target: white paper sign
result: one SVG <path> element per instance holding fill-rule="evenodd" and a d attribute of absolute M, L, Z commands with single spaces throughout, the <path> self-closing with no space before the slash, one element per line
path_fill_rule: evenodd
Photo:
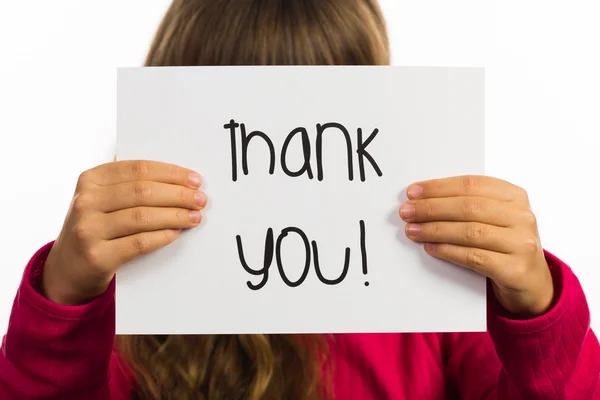
<path fill-rule="evenodd" d="M 475 274 L 427 255 L 421 246 L 406 239 L 398 211 L 408 185 L 416 181 L 467 174 L 484 174 L 484 69 L 382 67 L 171 67 L 121 69 L 118 73 L 118 159 L 149 159 L 181 165 L 202 173 L 209 202 L 201 227 L 185 232 L 177 242 L 127 265 L 117 274 L 117 332 L 121 334 L 177 334 L 485 331 L 485 279 Z"/>

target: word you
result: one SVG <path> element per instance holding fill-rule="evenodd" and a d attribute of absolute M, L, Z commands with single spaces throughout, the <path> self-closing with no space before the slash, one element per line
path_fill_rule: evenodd
<path fill-rule="evenodd" d="M 297 287 L 301 285 L 307 277 L 310 270 L 311 262 L 311 256 L 317 278 L 323 283 L 327 285 L 336 285 L 342 282 L 345 278 L 349 270 L 351 258 L 351 250 L 348 246 L 345 250 L 344 264 L 338 276 L 328 278 L 323 275 L 319 262 L 318 249 L 318 243 L 314 240 L 310 241 L 306 235 L 301 229 L 294 227 L 287 227 L 281 231 L 276 240 L 274 240 L 273 228 L 269 228 L 266 235 L 264 256 L 262 267 L 254 269 L 249 266 L 245 259 L 241 235 L 236 236 L 238 254 L 240 262 L 245 271 L 251 275 L 256 276 L 262 276 L 261 281 L 255 284 L 250 281 L 247 282 L 247 286 L 252 290 L 258 290 L 262 288 L 266 285 L 269 278 L 269 272 L 272 264 L 274 255 L 279 274 L 284 283 L 289 287 Z M 300 277 L 295 280 L 291 280 L 286 273 L 282 260 L 281 248 L 284 240 L 290 236 L 290 234 L 294 234 L 300 237 L 303 243 L 305 252 L 305 262 L 303 270 Z M 367 256 L 365 224 L 363 220 L 359 221 L 360 237 L 360 249 L 362 269 L 363 274 L 366 276 L 368 272 L 367 263 Z M 369 282 L 365 281 L 365 286 L 369 286 Z"/>
<path fill-rule="evenodd" d="M 368 145 L 372 142 L 379 132 L 376 128 L 368 137 L 364 138 L 362 128 L 358 128 L 356 132 L 356 146 L 355 151 L 349 131 L 341 124 L 332 122 L 316 125 L 316 139 L 314 144 L 316 155 L 316 168 L 318 181 L 323 181 L 323 135 L 327 132 L 338 132 L 345 138 L 345 149 L 347 157 L 348 178 L 351 182 L 354 178 L 354 153 L 357 157 L 358 171 L 362 182 L 366 181 L 365 160 L 369 163 L 379 178 L 384 174 L 381 169 L 367 149 Z M 280 152 L 280 161 L 282 172 L 291 177 L 298 177 L 306 174 L 310 180 L 314 178 L 313 169 L 311 163 L 311 155 L 313 148 L 306 127 L 297 127 L 287 135 Z M 261 139 L 268 147 L 270 155 L 269 164 L 269 172 L 272 176 L 275 170 L 276 158 L 275 147 L 272 140 L 266 133 L 256 130 L 248 133 L 244 123 L 238 123 L 233 119 L 228 123 L 224 125 L 224 129 L 229 130 L 230 134 L 232 170 L 232 181 L 238 181 L 238 156 L 237 145 L 238 127 L 241 145 L 241 165 L 243 174 L 248 176 L 248 148 L 252 139 Z M 289 145 L 296 136 L 301 140 L 304 163 L 298 170 L 292 171 L 288 166 L 287 154 Z"/>

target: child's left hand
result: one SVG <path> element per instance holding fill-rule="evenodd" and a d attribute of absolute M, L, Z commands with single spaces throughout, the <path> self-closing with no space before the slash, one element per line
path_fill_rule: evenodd
<path fill-rule="evenodd" d="M 529 316 L 537 316 L 546 312 L 551 306 L 554 294 L 552 279 L 541 245 L 535 217 L 531 209 L 526 191 L 505 181 L 485 176 L 465 176 L 421 182 L 411 185 L 407 191 L 409 200 L 400 207 L 400 217 L 407 222 L 406 235 L 413 241 L 425 243 L 425 251 L 433 256 L 473 270 L 492 279 L 495 297 L 507 311 Z"/>

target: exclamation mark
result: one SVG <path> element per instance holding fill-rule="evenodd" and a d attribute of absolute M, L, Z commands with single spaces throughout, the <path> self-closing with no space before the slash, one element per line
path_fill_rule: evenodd
<path fill-rule="evenodd" d="M 362 271 L 365 276 L 368 274 L 367 260 L 366 245 L 366 241 L 365 224 L 363 220 L 360 220 L 359 225 L 360 223 L 360 242 L 362 262 Z M 365 281 L 364 285 L 369 287 L 369 282 Z"/>

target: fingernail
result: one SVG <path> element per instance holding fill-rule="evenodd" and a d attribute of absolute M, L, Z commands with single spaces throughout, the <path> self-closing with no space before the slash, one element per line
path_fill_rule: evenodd
<path fill-rule="evenodd" d="M 174 231 L 178 234 L 181 234 L 183 231 L 183 229 L 177 229 Z"/>
<path fill-rule="evenodd" d="M 418 235 L 421 231 L 421 225 L 419 224 L 408 224 L 407 229 L 407 233 L 412 236 Z"/>
<path fill-rule="evenodd" d="M 195 197 L 195 201 L 198 206 L 203 207 L 206 205 L 207 199 L 206 195 L 201 191 L 197 191 L 194 196 Z"/>
<path fill-rule="evenodd" d="M 412 199 L 416 199 L 423 195 L 423 189 L 422 185 L 414 184 L 410 186 L 409 187 L 407 191 L 408 197 Z"/>
<path fill-rule="evenodd" d="M 201 214 L 200 211 L 194 210 L 193 210 L 189 212 L 189 219 L 191 223 L 195 224 L 199 223 L 201 218 Z"/>
<path fill-rule="evenodd" d="M 424 246 L 425 250 L 428 251 L 433 251 L 435 248 L 435 244 L 433 243 L 425 243 Z"/>
<path fill-rule="evenodd" d="M 198 187 L 201 185 L 202 179 L 201 177 L 198 173 L 192 172 L 189 173 L 189 178 L 190 184 L 194 187 Z"/>
<path fill-rule="evenodd" d="M 403 219 L 408 219 L 413 218 L 416 212 L 416 208 L 415 205 L 411 204 L 403 204 L 400 209 L 400 214 Z"/>

